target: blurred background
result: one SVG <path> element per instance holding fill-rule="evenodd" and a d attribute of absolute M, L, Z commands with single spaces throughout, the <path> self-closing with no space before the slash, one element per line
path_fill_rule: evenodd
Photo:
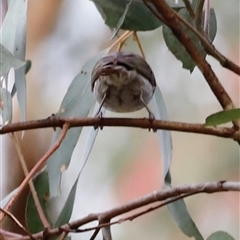
<path fill-rule="evenodd" d="M 32 60 L 32 67 L 27 76 L 27 94 L 28 120 L 46 118 L 57 111 L 69 85 L 86 61 L 111 44 L 111 31 L 105 24 L 92 1 L 86 0 L 43 0 L 39 1 L 29 1 L 27 36 L 27 59 Z M 74 211 L 71 220 L 76 220 L 90 213 L 107 210 L 162 188 L 162 174 L 161 151 L 156 134 L 141 129 L 121 128 L 105 128 L 98 135 L 90 157 L 79 181 Z M 147 32 L 140 32 L 139 36 L 146 54 L 146 58 L 153 70 L 166 101 L 170 120 L 195 123 L 203 123 L 209 114 L 222 110 L 199 70 L 195 68 L 192 74 L 182 69 L 182 65 L 171 53 L 166 47 L 162 36 L 161 29 Z M 173 185 L 223 180 L 239 181 L 239 146 L 233 141 L 215 137 L 192 134 L 173 132 L 173 148 L 172 173 Z M 239 240 L 239 193 L 231 193 L 203 194 L 194 196 L 186 199 L 187 206 L 194 221 L 205 238 L 215 231 L 220 230 L 226 231 Z M 176 239 L 181 240 L 188 239 L 178 228 L 171 217 L 166 207 L 165 207 L 134 220 L 134 221 L 112 226 L 112 232 L 115 240 L 128 239 L 154 240 L 159 239 Z M 239 0 L 224 1 L 212 0 L 211 3 L 216 12 L 218 27 L 214 45 L 222 53 L 233 61 L 239 64 Z M 9 137 L 4 135 L 1 139 L 2 144 L 1 177 L 1 198 L 18 186 L 23 179 L 23 175 L 15 149 Z M 24 138 L 21 142 L 24 154 L 30 169 L 49 148 L 53 133 L 52 129 L 26 131 Z M 62 205 L 78 173 L 84 141 L 84 133 L 76 147 L 68 170 L 63 174 L 62 183 L 62 197 L 57 205 L 52 206 L 53 216 Z M 209 62 L 235 104 L 239 107 L 239 77 L 231 72 L 221 67 L 219 63 L 212 58 L 208 57 Z M 146 117 L 148 113 L 144 109 L 135 113 L 119 115 L 107 112 L 107 116 Z M 123 49 L 139 53 L 136 43 L 131 39 L 126 42 Z M 23 199 L 15 208 L 14 213 L 22 220 L 24 216 Z M 14 121 L 20 120 L 17 102 L 14 98 Z M 90 233 L 72 235 L 74 239 L 89 239 Z M 3 12 L 5 8 L 5 1 L 1 1 Z M 7 228 L 14 229 L 7 221 Z M 2 13 L 1 20 L 5 17 Z M 97 239 L 101 239 L 100 234 Z"/>

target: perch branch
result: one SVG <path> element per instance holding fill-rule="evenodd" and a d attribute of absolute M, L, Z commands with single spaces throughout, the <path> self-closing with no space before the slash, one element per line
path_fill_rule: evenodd
<path fill-rule="evenodd" d="M 34 129 L 43 128 L 54 128 L 58 127 L 62 128 L 66 122 L 67 124 L 68 122 L 69 128 L 78 127 L 87 127 L 91 126 L 106 127 L 133 127 L 147 129 L 169 130 L 173 131 L 194 133 L 201 134 L 216 136 L 226 138 L 230 138 L 236 141 L 240 141 L 240 131 L 232 128 L 226 127 L 208 127 L 201 124 L 188 123 L 169 121 L 157 120 L 149 121 L 149 119 L 143 118 L 101 118 L 101 119 L 97 117 L 93 118 L 74 118 L 70 119 L 66 118 L 62 118 L 50 117 L 51 118 L 14 123 L 6 125 L 0 130 L 0 135 L 12 132 Z"/>

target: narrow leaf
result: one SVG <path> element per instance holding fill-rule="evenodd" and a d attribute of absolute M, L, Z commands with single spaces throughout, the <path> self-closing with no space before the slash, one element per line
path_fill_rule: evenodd
<path fill-rule="evenodd" d="M 221 111 L 213 114 L 207 117 L 205 121 L 205 126 L 215 126 L 221 124 L 227 123 L 235 120 L 240 119 L 240 110 L 238 107 L 237 109 L 233 109 Z"/>
<path fill-rule="evenodd" d="M 0 91 L 0 114 L 2 118 L 2 124 L 5 125 L 9 123 L 11 123 L 12 119 L 12 98 L 10 92 L 8 92 L 5 88 L 1 88 Z"/>
<path fill-rule="evenodd" d="M 75 197 L 77 186 L 78 181 L 79 177 L 78 176 L 75 182 L 72 187 L 67 199 L 61 211 L 61 212 L 58 217 L 56 222 L 54 223 L 54 227 L 59 227 L 64 224 L 69 222 L 70 218 L 71 217 L 74 203 Z"/>
<path fill-rule="evenodd" d="M 170 212 L 178 226 L 184 234 L 190 237 L 194 237 L 195 239 L 196 240 L 204 240 L 204 239 L 196 226 L 189 213 L 187 209 L 187 207 L 183 199 L 181 199 L 169 204 L 167 206 Z"/>
<path fill-rule="evenodd" d="M 47 203 L 49 199 L 49 193 L 48 176 L 47 172 L 41 172 L 34 180 L 34 184 L 41 207 L 43 210 L 44 214 L 48 220 L 48 221 L 52 226 L 50 218 L 48 214 L 47 205 Z M 30 192 L 27 199 L 27 203 L 25 213 L 26 221 L 28 228 L 31 233 L 35 233 L 44 230 L 44 227 L 40 218 L 34 201 L 32 195 L 32 193 Z"/>
<path fill-rule="evenodd" d="M 68 222 L 71 216 L 73 208 L 75 197 L 77 186 L 78 181 L 84 167 L 86 163 L 93 146 L 94 143 L 98 132 L 98 129 L 95 130 L 92 126 L 91 128 L 87 128 L 86 139 L 85 143 L 83 147 L 83 154 L 80 162 L 81 166 L 79 170 L 78 176 L 71 190 L 63 208 L 55 224 L 54 223 L 54 227 L 57 227 L 62 225 Z M 98 110 L 99 106 L 96 101 L 93 112 L 94 115 L 97 110 Z M 104 113 L 105 109 L 104 111 L 103 109 L 103 115 Z"/>
<path fill-rule="evenodd" d="M 11 68 L 17 69 L 24 66 L 25 64 L 25 62 L 19 60 L 12 55 L 4 46 L 0 44 L 0 77 L 2 76 L 6 76 Z"/>
<path fill-rule="evenodd" d="M 132 2 L 132 1 L 133 0 L 129 1 L 130 2 L 126 4 L 126 7 L 123 13 L 123 14 L 119 20 L 115 29 L 114 30 L 113 34 L 111 38 L 112 39 L 114 38 L 120 29 L 126 17 L 126 15 Z"/>
<path fill-rule="evenodd" d="M 27 3 L 27 1 L 25 0 L 20 0 L 16 1 L 8 1 L 8 10 L 1 28 L 1 34 L 2 32 L 1 39 L 1 44 L 12 53 L 14 53 L 15 42 L 16 30 L 19 23 L 20 20 L 21 22 L 22 14 L 23 5 L 24 7 Z"/>
<path fill-rule="evenodd" d="M 168 205 L 168 208 L 175 221 L 179 227 L 182 231 L 184 233 L 188 236 L 194 236 L 196 240 L 203 240 L 203 239 L 195 224 L 191 218 L 189 214 L 185 204 L 183 200 L 179 200 Z M 162 156 L 163 165 L 163 169 L 164 187 L 167 188 L 171 187 L 171 175 L 170 171 L 172 156 L 172 140 L 170 131 L 164 130 L 158 130 L 157 133 L 159 140 Z M 154 116 L 155 114 L 156 119 L 168 120 L 168 115 L 166 105 L 162 94 L 159 87 L 157 87 L 152 101 L 153 110 Z"/>
<path fill-rule="evenodd" d="M 27 5 L 27 1 L 24 1 L 20 6 L 19 10 L 21 13 L 18 23 L 15 36 L 14 55 L 17 58 L 23 61 L 25 61 L 26 49 L 26 33 Z M 25 121 L 26 119 L 26 80 L 25 76 L 26 66 L 24 66 L 19 69 L 15 69 L 15 81 L 14 86 L 16 86 L 18 105 L 19 103 L 21 121 Z"/>
<path fill-rule="evenodd" d="M 234 238 L 232 236 L 225 232 L 221 231 L 218 231 L 213 233 L 206 239 L 209 240 L 234 240 Z"/>
<path fill-rule="evenodd" d="M 164 182 L 171 185 L 170 169 L 172 158 L 172 143 L 171 132 L 169 131 L 162 130 L 158 130 L 157 133 L 160 145 L 162 157 L 163 165 L 163 170 Z M 168 115 L 166 105 L 162 94 L 159 87 L 157 86 L 154 96 L 152 101 L 153 111 L 154 114 L 156 119 L 167 120 L 168 120 Z"/>
<path fill-rule="evenodd" d="M 118 24 L 120 18 L 124 15 L 124 11 L 126 10 L 126 5 L 132 2 L 131 6 L 128 10 L 125 17 L 123 22 L 121 25 L 121 29 L 127 30 L 140 31 L 146 31 L 156 29 L 162 25 L 161 21 L 153 14 L 151 12 L 141 0 L 92 0 L 96 6 L 97 9 L 101 15 L 107 25 L 111 28 L 116 28 Z"/>
<path fill-rule="evenodd" d="M 108 52 L 109 48 L 100 53 L 92 59 L 87 62 L 83 67 L 81 71 L 73 80 L 63 100 L 59 110 L 55 117 L 84 117 L 88 116 L 90 110 L 95 100 L 93 93 L 91 91 L 91 81 L 90 81 L 92 69 L 97 61 Z M 82 128 L 75 128 L 69 130 L 66 136 L 58 150 L 50 157 L 47 164 L 49 173 L 50 196 L 54 197 L 59 195 L 61 175 L 64 170 L 66 170 L 70 162 L 72 154 L 81 133 Z M 55 142 L 59 135 L 62 130 L 58 129 L 57 130 L 52 141 Z"/>
<path fill-rule="evenodd" d="M 189 54 L 188 53 L 185 48 L 178 40 L 175 36 L 170 28 L 165 25 L 163 27 L 163 34 L 166 45 L 175 57 L 182 62 L 184 68 L 190 71 L 191 72 L 193 71 L 196 65 Z M 189 29 L 183 25 L 182 29 L 191 39 L 191 41 L 199 51 L 202 55 L 203 57 L 207 56 L 201 43 L 196 34 Z M 210 9 L 210 26 L 209 37 L 212 42 L 214 38 L 215 38 L 217 29 L 217 26 L 215 12 L 213 9 Z M 193 25 L 193 21 L 190 17 L 187 10 L 183 8 L 177 13 L 181 16 L 188 22 Z"/>

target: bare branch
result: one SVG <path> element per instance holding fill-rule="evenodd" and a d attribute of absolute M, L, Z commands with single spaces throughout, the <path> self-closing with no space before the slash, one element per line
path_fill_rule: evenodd
<path fill-rule="evenodd" d="M 195 14 L 191 4 L 189 0 L 183 0 L 183 1 L 188 12 L 190 17 L 193 19 L 195 19 Z"/>
<path fill-rule="evenodd" d="M 202 20 L 202 14 L 205 0 L 199 0 L 196 7 L 196 16 L 195 23 L 197 27 L 197 28 L 201 28 Z"/>
<path fill-rule="evenodd" d="M 149 119 L 143 118 L 97 118 L 99 117 L 91 118 L 74 118 L 70 119 L 66 118 L 59 118 L 51 117 L 51 118 L 14 123 L 6 125 L 0 130 L 0 134 L 4 134 L 12 132 L 27 130 L 42 128 L 54 128 L 58 127 L 62 128 L 65 123 L 68 123 L 69 128 L 78 127 L 87 127 L 91 126 L 106 127 L 114 127 L 118 126 L 123 127 L 131 127 L 147 129 L 169 130 L 173 131 L 194 133 L 201 134 L 210 135 L 219 137 L 228 138 L 238 141 L 240 140 L 240 132 L 232 128 L 224 127 L 208 127 L 201 124 L 188 123 L 180 122 L 157 120 L 149 121 Z"/>
<path fill-rule="evenodd" d="M 164 18 L 165 22 L 171 29 L 173 33 L 184 47 L 198 67 L 202 73 L 206 80 L 209 86 L 219 102 L 223 109 L 231 109 L 235 107 L 230 97 L 219 81 L 216 75 L 208 63 L 191 40 L 191 39 L 186 33 L 183 29 L 181 24 L 179 20 L 182 19 L 178 14 L 174 12 L 174 10 L 170 8 L 164 0 L 153 0 L 151 1 L 157 9 L 160 15 Z M 238 129 L 240 128 L 240 121 L 234 121 L 233 123 L 235 128 Z M 239 70 L 240 74 L 240 67 Z"/>
<path fill-rule="evenodd" d="M 49 228 L 50 226 L 42 208 L 40 202 L 32 179 L 30 179 L 29 182 L 30 191 L 31 191 L 34 201 L 36 208 L 43 225 L 45 228 Z M 25 176 L 26 177 L 29 173 L 26 162 L 24 158 L 20 144 L 18 139 L 15 133 L 12 133 L 11 136 L 15 146 L 17 153 L 19 157 L 20 162 Z"/>
<path fill-rule="evenodd" d="M 240 191 L 240 182 L 220 181 L 216 182 L 211 182 L 198 184 L 180 185 L 175 187 L 153 192 L 154 193 L 149 194 L 118 207 L 109 210 L 104 212 L 90 214 L 85 217 L 64 225 L 63 226 L 48 230 L 47 237 L 60 235 L 63 231 L 70 232 L 82 232 L 78 228 L 90 222 L 97 221 L 102 218 L 105 219 L 111 219 L 134 210 L 150 204 L 156 203 L 160 201 L 164 201 L 169 200 L 172 202 L 172 198 L 176 198 L 174 199 L 177 200 L 181 197 L 185 197 L 201 193 L 212 193 L 230 191 Z M 39 239 L 43 239 L 44 231 L 31 235 L 35 238 Z M 30 240 L 30 236 L 24 236 L 17 239 L 21 240 Z M 105 223 L 101 227 L 105 227 L 110 223 Z M 97 225 L 94 229 L 98 229 L 101 225 Z M 163 203 L 160 207 L 164 205 Z"/>
<path fill-rule="evenodd" d="M 25 228 L 18 220 L 14 215 L 7 211 L 1 208 L 0 207 L 0 212 L 2 212 L 10 218 L 19 228 L 29 236 L 31 240 L 35 240 L 35 239 Z"/>
<path fill-rule="evenodd" d="M 26 186 L 27 185 L 29 181 L 40 168 L 54 152 L 58 149 L 66 135 L 69 127 L 68 124 L 69 123 L 64 123 L 62 132 L 57 140 L 54 144 L 44 155 L 31 170 L 25 178 L 18 188 L 18 190 L 14 195 L 8 202 L 6 205 L 3 210 L 6 211 L 8 211 L 9 210 L 20 195 L 20 194 Z M 5 212 L 1 212 L 0 215 L 0 223 L 2 222 L 5 215 Z"/>

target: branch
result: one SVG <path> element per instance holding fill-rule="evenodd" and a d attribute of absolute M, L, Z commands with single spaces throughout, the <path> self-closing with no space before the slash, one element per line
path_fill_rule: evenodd
<path fill-rule="evenodd" d="M 54 152 L 58 149 L 66 135 L 68 130 L 68 123 L 66 123 L 63 125 L 63 129 L 59 137 L 54 144 L 44 155 L 31 170 L 25 178 L 18 188 L 18 190 L 10 200 L 8 201 L 3 210 L 6 211 L 8 211 L 9 210 L 20 195 L 20 194 L 26 186 L 30 180 L 39 169 L 47 160 Z M 3 221 L 5 214 L 6 213 L 2 211 L 1 213 L 0 211 L 0 223 Z"/>
<path fill-rule="evenodd" d="M 188 12 L 190 17 L 193 19 L 195 19 L 195 14 L 191 4 L 189 0 L 183 0 L 183 1 Z"/>
<path fill-rule="evenodd" d="M 42 128 L 54 128 L 58 127 L 62 128 L 66 122 L 70 128 L 77 127 L 87 127 L 91 126 L 96 127 L 117 127 L 115 126 L 124 127 L 131 127 L 147 129 L 168 130 L 182 132 L 196 133 L 199 134 L 211 135 L 219 137 L 228 138 L 232 139 L 236 141 L 240 141 L 240 131 L 232 128 L 226 127 L 208 127 L 201 124 L 186 123 L 180 122 L 157 120 L 150 120 L 146 118 L 101 118 L 97 117 L 93 118 L 65 118 L 49 117 L 51 118 L 22 122 L 14 123 L 6 125 L 0 130 L 0 135 L 12 132 Z"/>
<path fill-rule="evenodd" d="M 170 200 L 176 196 L 176 200 L 179 199 L 179 196 L 188 197 L 186 196 L 202 193 L 212 193 L 230 191 L 240 191 L 240 182 L 220 181 L 217 182 L 211 182 L 199 184 L 180 185 L 172 188 L 165 189 L 160 191 L 156 191 L 150 194 L 134 200 L 123 205 L 109 210 L 104 212 L 88 214 L 86 217 L 76 220 L 53 229 L 48 230 L 47 234 L 43 231 L 42 231 L 31 236 L 37 239 L 43 239 L 43 237 L 47 237 L 60 235 L 63 232 L 78 232 L 76 231 L 82 232 L 78 228 L 88 223 L 102 219 L 111 219 L 134 210 L 145 206 L 154 203 L 161 201 Z M 30 236 L 24 236 L 17 239 L 21 240 L 30 240 Z M 99 224 L 94 228 L 99 230 Z M 106 227 L 107 225 L 103 223 L 102 227 Z M 93 228 L 90 229 L 93 230 Z"/>
<path fill-rule="evenodd" d="M 34 201 L 36 208 L 43 225 L 45 228 L 49 228 L 50 226 L 42 208 L 41 204 L 39 199 L 33 182 L 31 178 L 29 181 L 30 192 L 31 191 Z M 13 141 L 18 155 L 25 177 L 29 174 L 28 168 L 25 160 L 23 154 L 20 144 L 17 137 L 15 133 L 13 133 L 9 136 L 11 136 Z"/>
<path fill-rule="evenodd" d="M 196 7 L 196 17 L 195 22 L 198 29 L 202 28 L 201 27 L 202 21 L 202 14 L 204 6 L 204 4 L 205 0 L 199 0 Z"/>
<path fill-rule="evenodd" d="M 158 12 L 162 17 L 164 19 L 166 24 L 170 27 L 173 33 L 179 41 L 185 48 L 202 73 L 206 80 L 209 86 L 219 102 L 223 109 L 231 109 L 235 107 L 230 97 L 225 90 L 219 81 L 216 75 L 208 63 L 199 51 L 191 40 L 191 39 L 186 33 L 183 29 L 180 21 L 181 17 L 170 8 L 164 0 L 150 0 L 154 5 L 158 11 Z M 235 128 L 239 130 L 240 121 L 234 121 L 233 123 Z M 240 74 L 240 67 L 239 70 Z"/>

